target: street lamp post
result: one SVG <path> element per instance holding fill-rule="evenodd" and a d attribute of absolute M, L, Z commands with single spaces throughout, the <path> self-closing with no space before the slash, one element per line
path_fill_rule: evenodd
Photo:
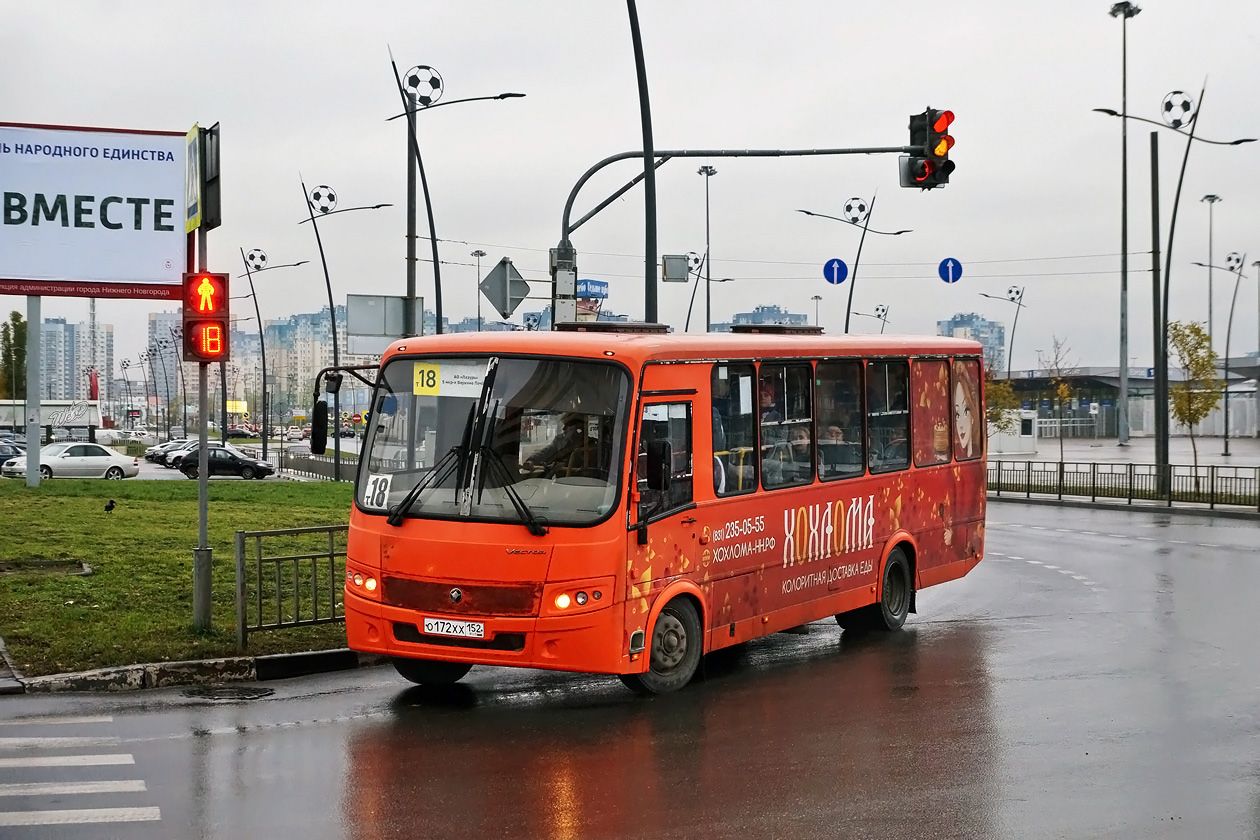
<path fill-rule="evenodd" d="M 889 309 L 887 305 L 881 304 L 876 306 L 873 314 L 855 312 L 852 314 L 867 317 L 873 317 L 881 322 L 880 334 L 882 335 L 888 322 L 887 317 Z"/>
<path fill-rule="evenodd" d="M 419 111 L 441 106 L 473 101 L 494 100 L 525 97 L 524 93 L 508 92 L 495 95 L 471 97 L 439 103 L 444 87 L 442 76 L 434 67 L 419 64 L 406 72 L 405 79 L 399 74 L 391 53 L 391 62 L 396 84 L 404 109 L 404 113 L 389 117 L 387 121 L 406 116 L 408 128 L 407 301 L 404 314 L 404 330 L 410 335 L 418 333 L 415 322 L 415 174 L 418 170 L 426 207 L 434 278 L 435 334 L 443 334 L 443 313 L 440 262 L 432 202 L 417 137 L 415 117 Z"/>
<path fill-rule="evenodd" d="M 809 216 L 825 218 L 846 223 L 856 227 L 860 227 L 862 231 L 852 271 L 849 277 L 850 284 L 846 309 L 844 333 L 848 334 L 853 295 L 860 258 L 866 233 L 895 236 L 911 232 L 913 230 L 880 231 L 868 228 L 875 200 L 874 195 L 869 203 L 859 197 L 850 198 L 845 203 L 846 218 L 837 217 L 805 210 L 796 211 Z"/>
<path fill-rule="evenodd" d="M 475 293 L 477 301 L 477 332 L 482 331 L 481 301 L 482 294 L 480 287 L 481 278 L 480 267 L 481 258 L 487 256 L 487 252 L 481 249 L 475 249 L 470 255 L 476 258 L 476 276 Z"/>
<path fill-rule="evenodd" d="M 1213 265 L 1214 205 L 1222 200 L 1220 196 L 1213 194 L 1207 194 L 1200 201 L 1208 204 L 1209 212 L 1209 250 L 1207 263 L 1209 284 L 1208 305 L 1208 332 L 1209 351 L 1213 349 L 1214 337 L 1214 328 L 1213 305 L 1214 300 L 1213 287 Z"/>
<path fill-rule="evenodd" d="M 818 326 L 820 322 L 819 315 L 819 306 L 823 296 L 815 294 L 811 298 L 815 303 L 815 326 Z"/>
<path fill-rule="evenodd" d="M 267 360 L 265 348 L 265 329 L 261 317 L 259 304 L 252 278 L 252 273 L 280 268 L 295 267 L 308 263 L 304 260 L 291 264 L 268 266 L 266 253 L 261 249 L 252 249 L 248 254 L 240 247 L 242 259 L 245 265 L 246 275 L 251 289 L 250 296 L 253 300 L 259 332 L 262 385 L 261 409 L 262 417 L 262 458 L 266 461 L 269 433 L 269 413 L 267 383 Z M 335 317 L 333 322 L 335 334 Z"/>
<path fill-rule="evenodd" d="M 1013 343 L 1020 310 L 1025 307 L 1021 301 L 1026 287 L 1011 285 L 1008 289 L 1005 297 L 997 296 L 984 293 L 979 293 L 983 297 L 1000 300 L 1008 300 L 1016 305 L 1016 312 L 1012 326 L 1007 355 L 1007 381 L 1010 382 L 1013 351 Z"/>
<path fill-rule="evenodd" d="M 1224 437 L 1223 456 L 1230 456 L 1229 437 L 1230 406 L 1229 399 L 1229 364 L 1230 342 L 1232 330 L 1232 323 L 1238 291 L 1242 277 L 1242 270 L 1245 263 L 1245 256 L 1232 251 L 1227 257 L 1227 265 L 1235 268 L 1235 282 L 1227 324 L 1227 331 L 1225 349 L 1223 385 L 1224 395 Z"/>
<path fill-rule="evenodd" d="M 718 173 L 716 168 L 710 165 L 701 165 L 696 173 L 704 176 L 705 190 L 705 236 L 706 248 L 705 253 L 706 275 L 706 333 L 711 332 L 711 293 L 712 271 L 710 228 L 710 201 L 709 182 L 712 176 Z"/>
<path fill-rule="evenodd" d="M 1122 183 L 1121 260 L 1120 328 L 1119 351 L 1120 360 L 1118 410 L 1118 445 L 1127 446 L 1130 436 L 1128 412 L 1128 229 L 1127 218 L 1127 20 L 1137 15 L 1142 10 L 1132 3 L 1125 0 L 1112 4 L 1109 13 L 1112 17 L 1120 17 L 1122 25 Z"/>

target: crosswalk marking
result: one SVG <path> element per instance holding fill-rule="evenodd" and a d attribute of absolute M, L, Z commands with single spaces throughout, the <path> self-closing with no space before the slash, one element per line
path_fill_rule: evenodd
<path fill-rule="evenodd" d="M 0 720 L 0 726 L 33 725 L 64 725 L 97 724 L 112 723 L 113 716 L 102 715 L 104 716 L 48 716 Z"/>
<path fill-rule="evenodd" d="M 0 750 L 33 749 L 75 748 L 105 746 L 113 746 L 119 744 L 119 739 L 115 737 L 102 736 L 86 737 L 8 737 L 0 738 Z"/>
<path fill-rule="evenodd" d="M 131 765 L 135 763 L 132 754 L 97 754 L 95 755 L 35 756 L 15 758 L 0 758 L 0 769 L 19 767 L 71 767 L 86 766 Z"/>
<path fill-rule="evenodd" d="M 25 826 L 154 821 L 161 819 L 159 807 L 69 809 L 61 810 L 0 812 L 0 826 Z"/>
<path fill-rule="evenodd" d="M 144 780 L 110 780 L 108 781 L 73 782 L 53 783 L 49 782 L 29 783 L 0 783 L 0 796 L 29 796 L 145 792 L 147 789 Z"/>

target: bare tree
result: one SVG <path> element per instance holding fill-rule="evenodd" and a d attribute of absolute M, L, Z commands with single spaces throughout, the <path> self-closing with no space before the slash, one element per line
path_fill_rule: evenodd
<path fill-rule="evenodd" d="M 1049 374 L 1050 383 L 1056 399 L 1056 415 L 1058 423 L 1060 466 L 1064 460 L 1064 443 L 1063 415 L 1072 393 L 1072 378 L 1077 372 L 1077 362 L 1067 360 L 1072 352 L 1064 340 L 1052 335 L 1052 348 L 1049 354 L 1038 353 L 1039 366 Z M 1062 474 L 1062 465 L 1059 472 Z"/>

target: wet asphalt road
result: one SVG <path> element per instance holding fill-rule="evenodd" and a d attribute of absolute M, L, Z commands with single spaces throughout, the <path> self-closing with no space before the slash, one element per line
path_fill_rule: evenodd
<path fill-rule="evenodd" d="M 114 695 L 0 697 L 0 835 L 7 840 L 43 838 L 551 838 L 1022 838 L 1107 837 L 1260 838 L 1260 653 L 1253 614 L 1260 589 L 1260 523 L 991 503 L 987 558 L 968 578 L 920 593 L 918 613 L 899 635 L 861 638 L 842 636 L 833 622 L 811 624 L 806 634 L 781 634 L 708 659 L 705 678 L 679 694 L 643 701 L 613 678 L 476 668 L 454 691 L 411 688 L 386 667 L 271 683 L 228 686 L 219 700 L 181 689 Z M 21 826 L 52 810 L 96 810 L 137 822 Z M 102 765 L 31 766 L 55 756 L 119 756 Z M 11 740 L 44 737 L 86 739 L 66 742 Z"/>

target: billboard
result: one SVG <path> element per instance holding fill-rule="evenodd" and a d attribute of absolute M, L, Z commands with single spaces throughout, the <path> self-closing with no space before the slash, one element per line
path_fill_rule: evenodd
<path fill-rule="evenodd" d="M 185 211 L 185 132 L 156 132 L 0 123 L 0 294 L 178 299 L 186 260 Z"/>

